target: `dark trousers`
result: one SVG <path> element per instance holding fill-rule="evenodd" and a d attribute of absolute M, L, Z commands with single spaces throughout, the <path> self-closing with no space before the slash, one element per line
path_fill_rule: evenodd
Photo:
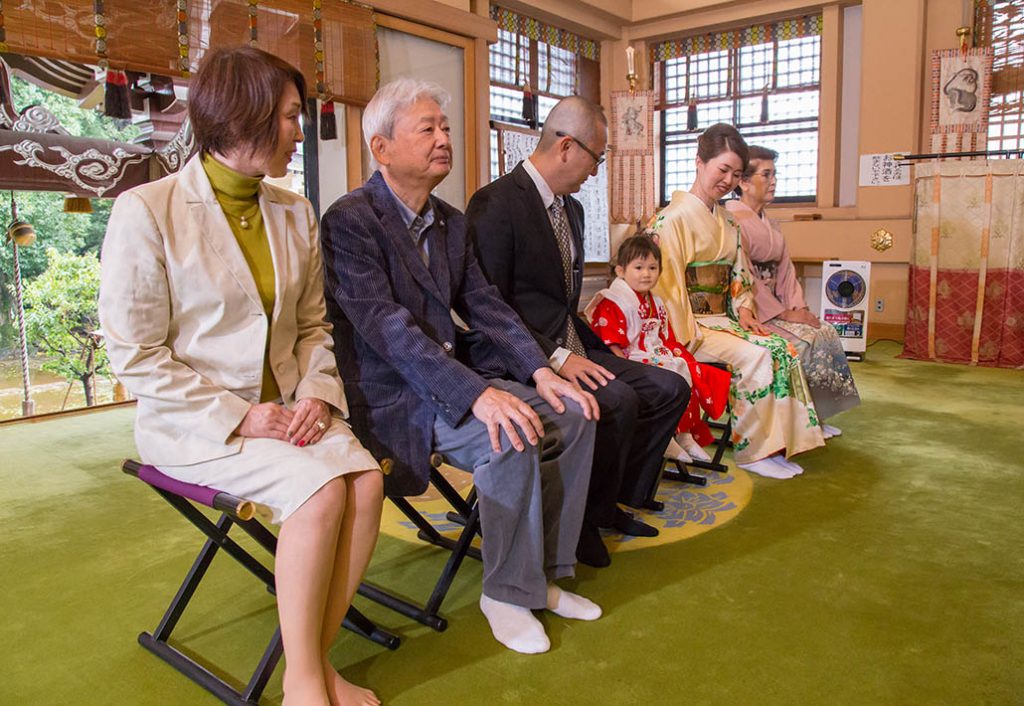
<path fill-rule="evenodd" d="M 616 501 L 637 508 L 648 495 L 657 481 L 667 446 L 689 401 L 690 387 L 684 378 L 672 371 L 640 363 L 596 350 L 587 352 L 588 358 L 612 372 L 616 379 L 592 392 L 599 403 L 601 417 L 597 426 L 594 448 L 594 459 L 584 522 L 603 527 L 611 526 Z"/>

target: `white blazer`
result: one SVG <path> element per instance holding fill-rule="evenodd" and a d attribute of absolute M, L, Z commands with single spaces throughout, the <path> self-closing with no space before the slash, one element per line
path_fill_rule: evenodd
<path fill-rule="evenodd" d="M 103 246 L 99 312 L 109 358 L 116 377 L 138 398 L 135 437 L 143 462 L 159 465 L 187 465 L 240 453 L 244 440 L 233 433 L 252 405 L 259 402 L 268 321 L 253 277 L 197 155 L 180 172 L 121 194 L 114 203 Z M 316 219 L 308 200 L 266 183 L 260 185 L 259 201 L 270 246 L 275 274 L 275 304 L 270 324 L 270 362 L 285 404 L 291 407 L 298 398 L 320 398 L 347 417 L 347 407 L 333 352 L 329 325 L 325 323 L 322 268 Z"/>

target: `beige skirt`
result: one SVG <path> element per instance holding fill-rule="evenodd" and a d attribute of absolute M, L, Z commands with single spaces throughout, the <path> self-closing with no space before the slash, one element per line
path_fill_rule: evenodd
<path fill-rule="evenodd" d="M 375 459 L 360 443 L 343 420 L 334 418 L 330 427 L 319 442 L 301 447 L 276 439 L 245 438 L 238 454 L 190 465 L 160 465 L 161 472 L 180 481 L 206 486 L 252 501 L 269 509 L 272 523 L 281 524 L 309 498 L 332 479 L 350 473 L 380 469 Z"/>

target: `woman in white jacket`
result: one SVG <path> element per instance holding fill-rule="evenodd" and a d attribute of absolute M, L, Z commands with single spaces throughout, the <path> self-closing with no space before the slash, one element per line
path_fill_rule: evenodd
<path fill-rule="evenodd" d="M 109 356 L 116 375 L 138 400 L 135 436 L 141 459 L 178 480 L 214 487 L 268 506 L 281 526 L 275 568 L 278 607 L 285 658 L 284 704 L 378 704 L 375 694 L 343 680 L 326 657 L 368 563 L 377 537 L 383 493 L 380 468 L 343 421 L 348 411 L 326 324 L 316 218 L 307 200 L 262 181 L 265 176 L 282 177 L 302 135 L 299 120 L 305 105 L 305 82 L 296 68 L 255 48 L 210 51 L 191 84 L 189 112 L 200 152 L 176 174 L 121 194 L 114 205 L 103 248 L 100 314 Z"/>

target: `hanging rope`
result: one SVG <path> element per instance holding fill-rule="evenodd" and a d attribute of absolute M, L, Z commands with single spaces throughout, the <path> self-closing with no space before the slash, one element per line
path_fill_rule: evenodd
<path fill-rule="evenodd" d="M 322 32 L 322 5 L 321 0 L 313 0 L 312 19 L 314 46 L 314 54 L 316 86 L 317 96 L 321 103 L 320 118 L 320 139 L 325 141 L 337 139 L 337 127 L 333 100 L 327 90 L 325 79 L 325 51 Z"/>
<path fill-rule="evenodd" d="M 248 22 L 250 33 L 250 38 L 249 45 L 254 48 L 258 47 L 257 17 L 258 13 L 258 0 L 248 0 Z"/>
<path fill-rule="evenodd" d="M 27 337 L 22 295 L 22 280 L 20 268 L 19 251 L 18 245 L 12 238 L 13 258 L 14 262 L 15 302 L 18 317 L 21 365 L 23 373 L 22 377 L 23 385 L 23 399 L 26 401 L 30 400 L 29 391 L 30 386 L 27 347 Z"/>
<path fill-rule="evenodd" d="M 95 49 L 98 67 L 105 72 L 104 113 L 110 117 L 120 119 L 131 119 L 130 97 L 127 74 L 123 70 L 111 69 L 107 54 L 107 40 L 108 36 L 106 26 L 107 19 L 105 15 L 104 0 L 94 0 L 94 19 Z"/>
<path fill-rule="evenodd" d="M 189 44 L 188 19 L 188 0 L 177 0 L 177 22 L 179 54 L 179 68 L 182 78 L 190 78 Z"/>

